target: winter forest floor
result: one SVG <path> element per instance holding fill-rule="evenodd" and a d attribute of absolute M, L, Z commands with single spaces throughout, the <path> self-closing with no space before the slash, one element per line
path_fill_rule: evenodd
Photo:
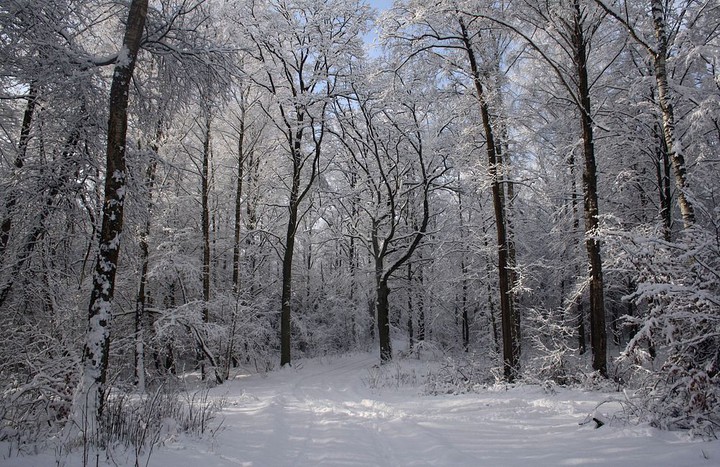
<path fill-rule="evenodd" d="M 620 404 L 603 404 L 597 412 L 609 422 L 597 430 L 593 422 L 581 425 L 601 401 L 621 395 L 563 389 L 549 392 L 538 386 L 492 387 L 475 394 L 423 396 L 419 381 L 428 364 L 406 359 L 402 365 L 392 364 L 380 371 L 376 366 L 377 358 L 369 354 L 354 355 L 301 361 L 296 367 L 264 374 L 237 375 L 234 380 L 212 390 L 210 396 L 224 400 L 224 408 L 214 421 L 217 428 L 214 436 L 203 439 L 175 437 L 141 457 L 139 465 L 183 467 L 266 466 L 562 466 L 577 465 L 630 466 L 720 466 L 720 442 L 690 441 L 685 433 L 660 431 L 645 425 L 630 425 L 613 416 Z M 59 460 L 54 453 L 46 452 L 38 455 L 6 458 L 7 452 L 0 457 L 0 466 L 15 467 L 63 465 L 68 466 L 81 465 L 79 454 Z M 101 460 L 101 465 L 135 465 L 134 454 L 115 452 L 111 460 Z"/>

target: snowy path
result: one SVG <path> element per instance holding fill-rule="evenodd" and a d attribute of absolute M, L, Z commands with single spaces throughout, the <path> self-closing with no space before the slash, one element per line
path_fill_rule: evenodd
<path fill-rule="evenodd" d="M 577 424 L 604 398 L 601 394 L 567 391 L 550 396 L 538 388 L 522 388 L 476 395 L 421 397 L 416 388 L 371 390 L 365 382 L 376 359 L 365 354 L 338 358 L 325 363 L 307 362 L 301 370 L 283 370 L 264 377 L 257 375 L 239 379 L 225 390 L 229 405 L 225 411 L 224 429 L 217 436 L 212 446 L 176 444 L 155 453 L 149 464 L 155 466 L 381 466 L 561 466 L 565 465 L 684 466 L 720 466 L 720 443 L 689 443 L 679 434 L 662 432 L 646 427 L 604 427 L 598 430 Z"/>
<path fill-rule="evenodd" d="M 459 396 L 422 396 L 419 389 L 411 386 L 371 389 L 377 358 L 364 354 L 303 362 L 303 368 L 282 370 L 265 375 L 242 376 L 213 390 L 210 396 L 226 399 L 227 405 L 218 418 L 223 420 L 222 427 L 212 440 L 181 437 L 153 450 L 148 466 L 153 467 L 262 467 L 367 466 L 390 467 L 418 466 L 449 467 L 511 466 L 532 467 L 551 466 L 696 467 L 720 466 L 720 442 L 689 442 L 683 433 L 661 432 L 646 426 L 606 425 L 599 429 L 579 424 L 607 395 L 565 389 L 551 395 L 536 387 L 525 387 Z M 77 452 L 59 464 L 50 452 L 37 456 L 0 458 L 0 467 L 81 466 Z M 134 457 L 120 454 L 100 464 L 122 467 L 134 465 Z"/>

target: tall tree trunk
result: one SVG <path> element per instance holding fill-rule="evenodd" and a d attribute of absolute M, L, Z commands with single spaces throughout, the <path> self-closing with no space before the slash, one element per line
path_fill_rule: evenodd
<path fill-rule="evenodd" d="M 584 162 L 583 181 L 584 199 L 585 241 L 589 263 L 590 285 L 590 307 L 591 345 L 593 356 L 593 369 L 603 376 L 607 377 L 607 343 L 604 300 L 604 290 L 600 249 L 600 242 L 597 238 L 599 223 L 598 215 L 599 211 L 597 188 L 597 170 L 594 149 L 590 92 L 587 68 L 587 45 L 584 36 L 579 0 L 574 0 L 574 19 L 573 44 L 575 55 L 575 63 L 578 80 L 578 95 L 581 106 L 580 112 L 583 142 Z"/>
<path fill-rule="evenodd" d="M 259 202 L 259 198 L 258 187 L 259 183 L 258 178 L 258 168 L 259 162 L 255 156 L 254 151 L 249 151 L 247 155 L 246 167 L 247 169 L 247 183 L 245 189 L 247 194 L 246 211 L 246 226 L 247 230 L 246 241 L 246 250 L 245 263 L 250 277 L 249 291 L 250 297 L 254 296 L 256 284 L 254 279 L 257 265 L 256 252 L 256 236 L 255 232 L 258 220 L 257 209 Z"/>
<path fill-rule="evenodd" d="M 119 61 L 115 67 L 110 93 L 103 215 L 100 233 L 98 253 L 88 311 L 88 328 L 83 352 L 81 381 L 76 390 L 73 411 L 76 425 L 91 439 L 97 431 L 104 408 L 112 316 L 111 308 L 114 292 L 122 228 L 127 175 L 125 158 L 129 88 L 144 29 L 148 5 L 148 0 L 131 0 L 122 47 L 124 60 Z"/>
<path fill-rule="evenodd" d="M 580 220 L 577 181 L 576 171 L 577 167 L 574 150 L 570 152 L 568 163 L 570 169 L 571 185 L 571 194 L 573 233 L 575 238 L 580 238 Z M 583 302 L 583 293 L 574 298 L 574 303 L 576 310 L 577 333 L 579 354 L 584 356 L 587 346 L 585 324 L 585 316 Z M 574 268 L 575 275 L 580 275 L 576 265 Z M 577 240 L 577 245 L 579 249 L 580 240 Z"/>
<path fill-rule="evenodd" d="M 500 337 L 498 331 L 496 316 L 495 303 L 493 299 L 493 287 L 489 279 L 486 283 L 487 305 L 488 313 L 486 314 L 491 325 L 493 342 L 493 348 L 496 353 L 500 354 Z M 484 220 L 482 222 L 483 240 L 483 244 L 485 251 L 489 251 L 488 233 L 488 229 Z M 492 276 L 492 260 L 490 254 L 485 255 L 486 270 L 488 279 Z"/>
<path fill-rule="evenodd" d="M 674 110 L 671 96 L 672 92 L 669 86 L 666 63 L 668 54 L 668 38 L 666 30 L 665 9 L 663 0 L 651 0 L 651 9 L 657 45 L 653 58 L 655 75 L 658 89 L 658 99 L 662 117 L 664 138 L 668 157 L 672 163 L 677 193 L 677 200 L 685 228 L 691 227 L 695 221 L 694 208 L 687 196 L 686 168 L 684 155 L 676 135 Z"/>
<path fill-rule="evenodd" d="M 424 275 L 421 263 L 417 269 L 417 280 L 419 287 L 417 305 L 418 314 L 417 319 L 417 342 L 424 342 L 426 339 L 426 325 L 425 316 Z"/>
<path fill-rule="evenodd" d="M 469 352 L 470 340 L 468 301 L 468 280 L 467 276 L 468 272 L 464 258 L 461 262 L 462 285 L 461 306 L 461 312 L 462 340 L 463 349 L 465 352 Z"/>
<path fill-rule="evenodd" d="M 210 323 L 209 305 L 210 298 L 211 260 L 210 229 L 210 211 L 209 206 L 210 184 L 211 131 L 212 118 L 209 110 L 207 110 L 205 123 L 203 145 L 203 157 L 201 179 L 201 197 L 202 215 L 201 224 L 203 243 L 202 282 L 203 297 L 202 322 L 206 325 Z M 196 329 L 196 335 L 198 347 L 198 356 L 200 361 L 201 377 L 203 381 L 207 379 L 207 369 L 208 363 L 212 366 L 216 383 L 221 384 L 223 380 L 215 359 L 206 341 L 207 333 L 207 326 L 204 326 L 202 332 Z"/>
<path fill-rule="evenodd" d="M 245 119 L 246 112 L 245 105 L 245 97 L 241 92 L 240 103 L 240 119 L 239 123 L 237 151 L 238 159 L 235 201 L 234 235 L 232 269 L 232 277 L 233 291 L 236 300 L 235 307 L 232 314 L 230 334 L 226 353 L 225 366 L 223 374 L 225 380 L 229 379 L 231 365 L 234 360 L 234 350 L 236 335 L 241 292 L 240 261 L 241 247 L 242 203 L 245 160 L 245 134 L 246 130 Z"/>
<path fill-rule="evenodd" d="M 298 113 L 297 120 L 299 129 L 295 132 L 291 147 L 291 151 L 293 166 L 293 174 L 288 209 L 289 216 L 287 226 L 282 267 L 281 321 L 280 326 L 281 350 L 281 366 L 291 365 L 291 311 L 292 289 L 292 270 L 296 235 L 298 223 L 298 215 L 300 199 L 300 180 L 302 164 L 302 133 L 303 113 Z"/>
<path fill-rule="evenodd" d="M 656 141 L 656 159 L 655 161 L 658 192 L 659 197 L 660 213 L 663 225 L 663 238 L 669 242 L 672 240 L 672 198 L 670 176 L 670 172 L 671 168 L 666 145 L 664 137 L 659 130 L 657 124 L 655 128 Z"/>
<path fill-rule="evenodd" d="M 376 302 L 377 316 L 378 334 L 380 346 L 380 356 L 381 362 L 387 362 L 392 360 L 392 345 L 390 337 L 389 304 L 389 297 L 390 291 L 387 280 L 384 276 L 383 269 L 382 259 L 376 259 L 375 273 L 376 277 Z"/>
<path fill-rule="evenodd" d="M 463 350 L 469 352 L 470 337 L 469 326 L 468 297 L 469 282 L 468 277 L 468 271 L 465 252 L 463 250 L 461 262 L 461 275 L 462 279 L 461 292 L 461 330 Z M 463 213 L 462 194 L 458 191 L 458 204 L 459 222 L 460 234 L 463 239 L 467 236 L 466 232 Z"/>
<path fill-rule="evenodd" d="M 503 141 L 497 147 L 498 172 L 502 174 L 502 185 L 501 200 L 503 204 L 503 212 L 505 217 L 508 258 L 508 275 L 511 293 L 510 305 L 513 318 L 514 334 L 513 342 L 514 346 L 515 361 L 519 361 L 521 354 L 521 316 L 517 309 L 516 304 L 517 298 L 514 290 L 517 285 L 517 255 L 512 217 L 512 208 L 515 196 L 514 185 L 509 173 L 510 167 L 507 139 L 507 130 L 505 125 L 501 125 L 502 137 Z"/>
<path fill-rule="evenodd" d="M 149 252 L 148 237 L 150 233 L 153 204 L 152 198 L 157 164 L 157 159 L 153 158 L 149 163 L 146 173 L 147 199 L 146 218 L 144 227 L 139 240 L 141 269 L 140 272 L 140 278 L 136 302 L 135 317 L 135 384 L 138 392 L 144 393 L 146 388 L 145 377 L 145 352 L 144 348 L 145 338 L 145 311 L 147 298 L 146 295 L 146 289 L 149 260 Z M 156 141 L 152 146 L 154 157 L 157 156 L 158 146 Z M 156 140 L 160 139 L 161 133 L 159 129 Z"/>
<path fill-rule="evenodd" d="M 413 313 L 412 290 L 412 263 L 408 263 L 407 268 L 407 292 L 408 294 L 407 307 L 408 318 L 407 322 L 409 342 L 409 348 L 411 352 L 414 348 L 415 340 L 413 322 Z"/>
<path fill-rule="evenodd" d="M 240 240 L 242 217 L 242 199 L 244 172 L 245 153 L 245 107 L 244 96 L 241 95 L 240 110 L 241 113 L 240 118 L 237 150 L 238 156 L 237 179 L 235 198 L 234 242 L 233 247 L 233 271 L 232 280 L 234 293 L 238 296 L 240 292 Z"/>
<path fill-rule="evenodd" d="M 498 171 L 498 160 L 496 152 L 496 144 L 491 122 L 491 118 L 488 104 L 484 94 L 479 68 L 467 28 L 463 19 L 458 18 L 462 36 L 463 45 L 469 61 L 477 98 L 479 103 L 483 127 L 485 135 L 488 160 L 488 168 L 491 182 L 497 238 L 498 264 L 498 278 L 500 293 L 501 317 L 501 324 L 503 347 L 504 377 L 509 382 L 513 382 L 519 370 L 515 344 L 516 336 L 515 320 L 512 310 L 512 299 L 510 285 L 508 248 L 503 190 L 500 181 Z"/>
<path fill-rule="evenodd" d="M 357 305 L 357 292 L 358 286 L 357 281 L 358 259 L 358 255 L 355 236 L 358 229 L 358 206 L 359 202 L 357 193 L 352 196 L 351 218 L 350 221 L 353 225 L 352 230 L 352 234 L 349 239 L 349 247 L 348 254 L 349 258 L 350 280 L 349 301 L 352 311 L 351 317 L 353 344 L 357 343 L 356 315 L 359 307 Z M 355 190 L 357 183 L 357 174 L 355 170 L 351 170 L 350 177 L 350 184 L 351 192 L 355 194 Z"/>
<path fill-rule="evenodd" d="M 633 38 L 646 49 L 652 58 L 656 83 L 658 90 L 658 102 L 662 117 L 663 133 L 669 160 L 671 161 L 677 192 L 677 201 L 685 229 L 691 227 L 695 221 L 694 207 L 687 196 L 686 165 L 684 154 L 677 138 L 675 124 L 672 91 L 669 85 L 667 67 L 668 45 L 667 23 L 665 17 L 665 6 L 667 2 L 660 0 L 650 0 L 651 13 L 656 42 L 656 47 L 654 48 L 642 39 L 631 24 L 623 17 L 605 4 L 604 0 L 594 0 L 596 4 L 625 27 Z"/>

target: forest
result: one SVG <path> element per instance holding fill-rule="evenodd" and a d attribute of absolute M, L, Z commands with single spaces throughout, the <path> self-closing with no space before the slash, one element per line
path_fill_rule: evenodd
<path fill-rule="evenodd" d="M 117 412 L 116 395 L 158 394 L 192 371 L 208 386 L 223 385 L 240 366 L 262 374 L 313 357 L 373 350 L 380 366 L 424 352 L 439 355 L 463 385 L 490 382 L 612 388 L 634 392 L 633 409 L 652 426 L 716 438 L 720 427 L 720 2 L 716 0 L 396 0 L 382 12 L 364 0 L 2 0 L 0 8 L 0 441 L 25 444 L 73 430 L 102 444 Z"/>

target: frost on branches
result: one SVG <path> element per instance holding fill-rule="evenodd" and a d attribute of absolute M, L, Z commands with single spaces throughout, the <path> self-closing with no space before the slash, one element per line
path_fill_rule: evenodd
<path fill-rule="evenodd" d="M 630 383 L 638 386 L 650 423 L 666 429 L 689 429 L 697 436 L 717 436 L 720 423 L 720 240 L 714 233 L 696 227 L 688 231 L 675 242 L 667 242 L 651 236 L 637 236 L 625 239 L 623 259 L 638 270 L 638 289 L 626 299 L 633 300 L 646 313 L 634 318 L 627 317 L 630 325 L 637 327 L 638 331 L 630 341 L 619 359 L 619 368 L 629 369 Z"/>

